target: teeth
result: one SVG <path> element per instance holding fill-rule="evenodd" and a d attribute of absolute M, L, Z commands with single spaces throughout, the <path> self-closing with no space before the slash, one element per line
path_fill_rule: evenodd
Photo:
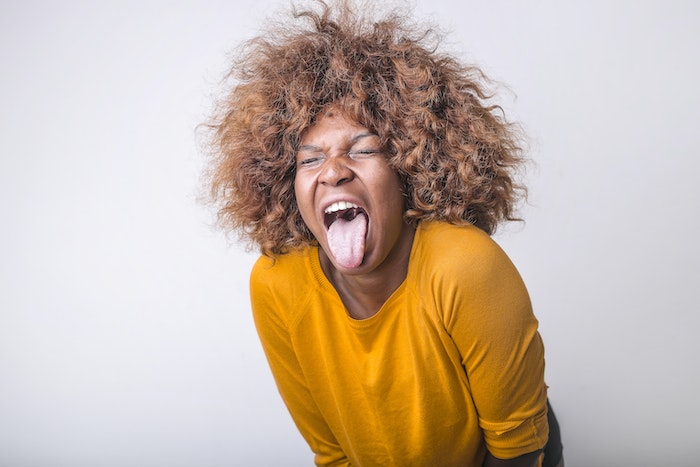
<path fill-rule="evenodd" d="M 359 206 L 355 204 L 349 202 L 343 201 L 339 201 L 341 202 L 336 202 L 331 205 L 327 208 L 325 209 L 325 213 L 327 214 L 343 210 L 354 208 L 359 208 Z"/>

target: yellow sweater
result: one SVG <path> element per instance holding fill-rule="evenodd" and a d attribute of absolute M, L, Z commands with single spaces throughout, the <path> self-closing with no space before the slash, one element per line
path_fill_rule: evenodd
<path fill-rule="evenodd" d="M 544 374 L 544 352 L 526 288 L 511 261 L 489 236 L 476 228 L 423 221 L 417 229 L 411 253 L 407 277 L 376 315 L 363 321 L 349 317 L 336 291 L 321 270 L 317 248 L 308 248 L 278 257 L 275 261 L 261 256 L 251 272 L 251 299 L 257 330 L 280 392 L 300 432 L 311 447 L 318 465 L 388 466 L 481 466 L 487 449 L 496 457 L 511 458 L 543 448 L 548 436 Z"/>

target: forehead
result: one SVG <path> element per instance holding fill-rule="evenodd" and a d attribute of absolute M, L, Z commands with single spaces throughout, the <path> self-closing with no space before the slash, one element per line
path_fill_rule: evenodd
<path fill-rule="evenodd" d="M 340 110 L 333 108 L 321 114 L 317 120 L 302 133 L 301 138 L 301 144 L 303 145 L 339 142 L 353 143 L 369 136 L 376 136 L 375 134 Z"/>

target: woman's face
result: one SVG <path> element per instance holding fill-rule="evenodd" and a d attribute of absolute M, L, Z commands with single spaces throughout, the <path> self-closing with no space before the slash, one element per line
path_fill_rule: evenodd
<path fill-rule="evenodd" d="M 389 165 L 378 136 L 356 122 L 348 119 L 339 107 L 334 107 L 325 112 L 302 136 L 296 158 L 295 192 L 297 202 L 302 218 L 335 268 L 343 274 L 361 274 L 373 271 L 399 255 L 407 256 L 410 251 L 413 230 L 403 221 L 404 201 L 398 175 Z"/>

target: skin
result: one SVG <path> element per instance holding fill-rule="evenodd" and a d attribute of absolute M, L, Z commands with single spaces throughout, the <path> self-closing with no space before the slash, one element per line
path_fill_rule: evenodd
<path fill-rule="evenodd" d="M 351 316 L 360 319 L 372 317 L 406 277 L 409 257 L 415 230 L 403 221 L 404 201 L 397 173 L 389 164 L 385 153 L 380 146 L 378 137 L 366 128 L 347 118 L 339 107 L 330 107 L 302 136 L 296 158 L 295 195 L 302 218 L 320 244 L 319 257 L 324 272 L 338 292 Z M 369 217 L 365 253 L 362 263 L 357 268 L 345 268 L 337 262 L 329 250 L 324 209 L 335 201 L 350 201 L 362 207 Z"/>
<path fill-rule="evenodd" d="M 319 243 L 319 257 L 322 269 L 339 294 L 351 316 L 357 319 L 369 318 L 378 312 L 384 303 L 405 279 L 415 230 L 403 221 L 404 201 L 398 175 L 389 164 L 376 134 L 345 116 L 339 106 L 332 106 L 303 135 L 296 156 L 295 195 L 302 218 Z M 367 214 L 369 220 L 366 238 L 365 255 L 361 264 L 354 268 L 343 267 L 334 258 L 329 247 L 324 210 L 336 201 L 347 201 L 359 205 Z M 539 451 L 508 460 L 497 459 L 488 453 L 484 467 L 528 467 L 538 465 Z"/>

